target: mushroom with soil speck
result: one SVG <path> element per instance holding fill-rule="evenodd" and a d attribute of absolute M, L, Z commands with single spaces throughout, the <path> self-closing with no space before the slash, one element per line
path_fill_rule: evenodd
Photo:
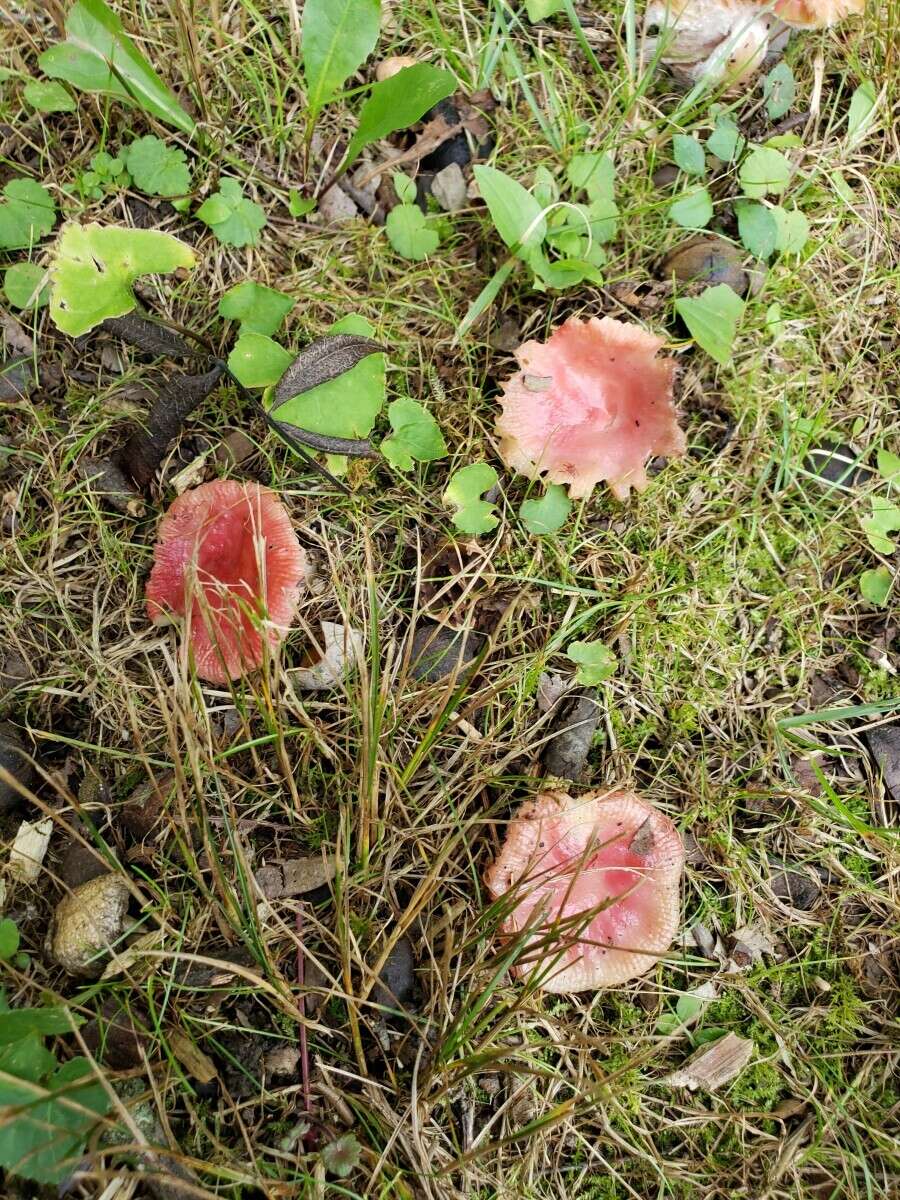
<path fill-rule="evenodd" d="M 586 321 L 572 318 L 554 330 L 547 342 L 527 341 L 515 352 L 521 371 L 505 381 L 501 398 L 502 410 L 496 421 L 500 458 L 509 467 L 531 478 L 568 486 L 571 498 L 589 497 L 596 484 L 605 480 L 616 497 L 626 499 L 632 487 L 641 492 L 648 484 L 645 466 L 652 457 L 681 455 L 685 449 L 685 437 L 678 425 L 672 399 L 675 360 L 657 355 L 664 341 L 634 323 L 593 317 Z"/>
<path fill-rule="evenodd" d="M 679 885 L 685 856 L 680 837 L 670 818 L 631 792 L 610 790 L 574 798 L 562 792 L 546 793 L 522 805 L 509 825 L 502 850 L 483 877 L 492 899 L 501 901 L 506 914 L 499 929 L 508 937 L 524 933 L 525 944 L 513 973 L 530 977 L 548 992 L 567 993 L 620 985 L 649 971 L 668 949 L 680 925 Z"/>
<path fill-rule="evenodd" d="M 265 644 L 274 651 L 286 635 L 297 608 L 301 583 L 307 575 L 306 557 L 298 542 L 287 511 L 272 491 L 253 483 L 219 480 L 189 490 L 175 500 L 160 523 L 153 566 L 147 588 L 148 615 L 158 625 L 173 617 L 184 619 L 198 676 L 210 682 L 222 685 L 263 664 Z"/>

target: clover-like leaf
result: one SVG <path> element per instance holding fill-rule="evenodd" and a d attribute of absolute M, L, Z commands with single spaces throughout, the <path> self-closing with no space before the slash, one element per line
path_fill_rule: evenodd
<path fill-rule="evenodd" d="M 569 660 L 577 664 L 576 682 L 584 686 L 597 686 L 615 673 L 618 664 L 615 655 L 600 641 L 575 641 L 568 646 L 566 653 Z"/>
<path fill-rule="evenodd" d="M 161 139 L 153 135 L 147 135 L 132 142 L 124 152 L 124 161 L 137 187 L 148 195 L 167 197 L 183 195 L 190 189 L 191 177 L 185 154 L 179 147 L 169 146 Z"/>
<path fill-rule="evenodd" d="M 739 176 L 742 189 L 748 198 L 759 199 L 769 193 L 780 194 L 785 191 L 789 183 L 791 170 L 790 163 L 778 150 L 768 147 L 756 147 L 744 160 L 740 167 Z"/>
<path fill-rule="evenodd" d="M 3 289 L 10 306 L 21 309 L 41 307 L 49 302 L 49 286 L 45 284 L 47 272 L 36 264 L 29 262 L 21 262 L 8 267 L 5 272 Z"/>
<path fill-rule="evenodd" d="M 892 553 L 896 547 L 895 540 L 888 535 L 900 531 L 900 507 L 884 497 L 873 496 L 871 500 L 872 510 L 871 516 L 865 519 L 861 523 L 870 544 L 876 552 L 884 554 Z"/>
<path fill-rule="evenodd" d="M 768 73 L 763 82 L 763 92 L 767 114 L 771 120 L 777 120 L 788 112 L 796 97 L 796 83 L 794 75 L 789 65 L 783 59 Z"/>
<path fill-rule="evenodd" d="M 775 205 L 771 211 L 775 222 L 777 234 L 776 239 L 776 249 L 781 253 L 801 253 L 809 238 L 810 229 L 808 220 L 803 212 L 798 209 L 787 210 L 781 206 Z"/>
<path fill-rule="evenodd" d="M 685 297 L 675 300 L 675 307 L 695 341 L 716 361 L 723 365 L 730 363 L 734 339 L 745 308 L 744 303 L 727 284 L 720 284 L 706 289 L 697 298 Z"/>
<path fill-rule="evenodd" d="M 673 138 L 673 155 L 675 162 L 680 169 L 687 174 L 701 177 L 705 172 L 706 164 L 704 151 L 699 141 L 693 136 L 681 134 L 676 134 Z"/>
<path fill-rule="evenodd" d="M 131 286 L 139 276 L 192 268 L 196 262 L 193 250 L 172 236 L 155 230 L 143 230 L 91 224 L 83 226 L 70 222 L 62 227 L 51 264 L 51 289 L 50 314 L 58 329 L 72 336 L 79 336 L 108 318 L 125 315 L 136 306 Z"/>
<path fill-rule="evenodd" d="M 762 259 L 766 259 L 774 253 L 778 240 L 778 225 L 771 209 L 758 202 L 744 200 L 735 203 L 738 220 L 738 229 L 742 243 L 751 253 Z"/>
<path fill-rule="evenodd" d="M 23 96 L 27 103 L 38 111 L 50 114 L 60 112 L 74 112 L 76 107 L 75 101 L 68 91 L 58 82 L 54 80 L 30 80 L 23 89 Z"/>
<path fill-rule="evenodd" d="M 691 229 L 700 229 L 706 227 L 713 215 L 713 204 L 709 193 L 705 186 L 691 190 L 678 197 L 670 206 L 668 212 L 670 219 L 680 226 Z"/>
<path fill-rule="evenodd" d="M 359 1164 L 361 1157 L 362 1149 L 355 1135 L 349 1133 L 343 1135 L 326 1145 L 321 1151 L 322 1162 L 328 1172 L 340 1178 L 346 1178 Z"/>
<path fill-rule="evenodd" d="M 196 212 L 196 217 L 209 226 L 216 237 L 223 244 L 238 247 L 258 244 L 260 232 L 266 223 L 265 213 L 259 205 L 244 196 L 239 182 L 232 178 L 223 178 L 220 182 L 219 191 L 209 196 Z"/>
<path fill-rule="evenodd" d="M 263 388 L 275 385 L 293 360 L 293 354 L 267 335 L 243 329 L 228 357 L 228 368 L 241 384 L 248 388 Z"/>
<path fill-rule="evenodd" d="M 550 484 L 541 498 L 527 500 L 522 503 L 519 513 L 521 520 L 530 533 L 541 536 L 555 532 L 563 526 L 571 509 L 571 501 L 564 486 L 557 484 Z"/>
<path fill-rule="evenodd" d="M 273 334 L 295 303 L 293 298 L 275 289 L 247 280 L 230 289 L 222 296 L 218 308 L 219 315 L 227 319 L 240 321 L 241 329 L 267 335 Z"/>
<path fill-rule="evenodd" d="M 418 402 L 408 397 L 402 397 L 393 401 L 388 408 L 387 414 L 393 433 L 381 442 L 380 451 L 397 470 L 408 471 L 412 469 L 415 461 L 425 462 L 436 461 L 446 456 L 447 448 L 440 427 L 432 414 Z"/>
<path fill-rule="evenodd" d="M 894 486 L 900 486 L 900 456 L 882 448 L 877 451 L 876 465 L 878 473 L 884 481 Z"/>
<path fill-rule="evenodd" d="M 481 499 L 482 494 L 494 486 L 498 479 L 496 470 L 488 464 L 481 462 L 459 469 L 451 478 L 443 496 L 444 503 L 456 507 L 457 511 L 453 517 L 453 523 L 461 532 L 475 535 L 489 532 L 496 527 L 499 518 L 493 513 L 494 505 Z"/>
<path fill-rule="evenodd" d="M 401 204 L 414 204 L 417 196 L 417 186 L 415 180 L 402 172 L 395 172 L 392 176 L 392 181 L 395 192 Z"/>
<path fill-rule="evenodd" d="M 412 204 L 401 204 L 392 209 L 385 222 L 385 230 L 389 241 L 396 252 L 406 259 L 414 261 L 420 261 L 426 258 L 437 249 L 440 242 L 440 236 L 437 230 L 428 224 L 427 219 L 418 207 Z"/>
<path fill-rule="evenodd" d="M 707 139 L 706 144 L 707 150 L 725 163 L 733 161 L 742 151 L 746 141 L 740 133 L 736 122 L 730 114 L 721 114 L 716 119 L 715 127 Z"/>
<path fill-rule="evenodd" d="M 585 190 L 592 201 L 612 201 L 614 197 L 615 167 L 612 159 L 608 153 L 591 153 L 583 152 L 575 155 L 567 165 L 566 174 L 570 186 L 575 190 Z"/>
<path fill-rule="evenodd" d="M 863 571 L 859 578 L 859 587 L 862 597 L 867 601 L 875 606 L 882 607 L 886 604 L 894 580 L 891 571 L 886 566 L 882 565 L 876 568 Z"/>
<path fill-rule="evenodd" d="M 45 187 L 30 178 L 14 178 L 3 187 L 4 200 L 0 204 L 0 250 L 30 248 L 42 237 L 51 231 L 56 221 L 56 207 L 51 195 Z"/>

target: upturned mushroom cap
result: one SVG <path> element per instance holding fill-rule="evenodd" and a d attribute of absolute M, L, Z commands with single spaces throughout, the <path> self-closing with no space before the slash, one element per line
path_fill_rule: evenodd
<path fill-rule="evenodd" d="M 656 356 L 664 341 L 636 324 L 594 317 L 584 321 L 572 317 L 555 330 L 547 342 L 527 341 L 515 353 L 522 370 L 505 382 L 496 429 L 500 438 L 499 453 L 506 465 L 533 479 L 544 475 L 549 482 L 567 485 L 572 498 L 588 497 L 597 483 L 606 480 L 615 496 L 626 499 L 632 486 L 640 492 L 648 483 L 644 464 L 654 455 L 675 456 L 684 452 L 686 439 L 678 426 L 672 400 L 675 360 Z"/>
<path fill-rule="evenodd" d="M 178 497 L 161 520 L 147 592 L 148 615 L 158 625 L 173 617 L 186 618 L 197 674 L 210 682 L 221 684 L 261 665 L 264 655 L 263 634 L 273 650 L 285 636 L 297 609 L 300 585 L 306 573 L 306 561 L 287 512 L 273 492 L 254 483 L 219 480 L 199 486 Z"/>
<path fill-rule="evenodd" d="M 661 61 L 672 66 L 693 81 L 705 77 L 712 82 L 726 77 L 731 88 L 754 74 L 763 62 L 772 33 L 779 23 L 765 5 L 753 0 L 651 0 L 644 12 L 645 58 L 651 59 L 661 41 Z M 727 58 L 722 58 L 722 48 L 728 44 Z"/>
<path fill-rule="evenodd" d="M 514 935 L 528 929 L 524 963 L 514 968 L 517 975 L 535 974 L 541 987 L 552 992 L 573 992 L 619 985 L 649 971 L 670 946 L 680 924 L 679 884 L 684 857 L 681 839 L 671 819 L 629 791 L 609 791 L 573 798 L 561 792 L 543 794 L 522 806 L 509 825 L 502 851 L 483 877 L 493 899 L 507 895 L 513 906 L 500 927 L 503 934 Z"/>

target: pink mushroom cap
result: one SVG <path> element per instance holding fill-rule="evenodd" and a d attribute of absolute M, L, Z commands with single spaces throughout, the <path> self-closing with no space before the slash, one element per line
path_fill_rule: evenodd
<path fill-rule="evenodd" d="M 500 926 L 506 937 L 528 930 L 522 963 L 513 970 L 519 977 L 535 974 L 541 987 L 550 992 L 567 993 L 620 985 L 649 971 L 669 947 L 680 925 L 679 885 L 685 853 L 677 829 L 667 816 L 631 792 L 610 790 L 573 798 L 561 792 L 543 794 L 523 804 L 509 826 L 502 850 L 483 878 L 493 900 L 506 895 L 514 905 Z"/>
<path fill-rule="evenodd" d="M 608 318 L 571 319 L 556 329 L 547 342 L 527 341 L 515 352 L 521 370 L 505 382 L 496 429 L 500 439 L 499 453 L 506 465 L 532 479 L 545 476 L 548 482 L 567 485 L 572 498 L 588 497 L 597 483 L 605 480 L 616 497 L 627 498 L 631 487 L 639 491 L 647 487 L 646 463 L 654 455 L 682 455 L 686 444 L 671 401 L 675 360 L 656 356 L 664 341 L 637 325 Z"/>
<path fill-rule="evenodd" d="M 298 541 L 287 510 L 271 490 L 252 483 L 221 480 L 200 485 L 176 498 L 160 522 L 153 564 L 147 587 L 148 616 L 157 625 L 174 617 L 187 618 L 190 641 L 198 676 L 221 685 L 262 664 L 264 656 L 263 635 L 273 651 L 284 638 L 297 609 L 301 583 L 307 572 L 306 556 Z"/>

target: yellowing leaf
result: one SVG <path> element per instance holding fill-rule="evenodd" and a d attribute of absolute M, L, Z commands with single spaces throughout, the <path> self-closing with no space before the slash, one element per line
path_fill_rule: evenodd
<path fill-rule="evenodd" d="M 141 230 L 91 224 L 83 226 L 69 222 L 62 228 L 51 263 L 51 290 L 50 311 L 53 322 L 63 332 L 75 337 L 85 333 L 108 318 L 123 315 L 136 307 L 131 285 L 142 275 L 172 272 L 179 268 L 188 269 L 195 265 L 195 256 L 190 248 L 172 236 L 153 230 Z"/>

